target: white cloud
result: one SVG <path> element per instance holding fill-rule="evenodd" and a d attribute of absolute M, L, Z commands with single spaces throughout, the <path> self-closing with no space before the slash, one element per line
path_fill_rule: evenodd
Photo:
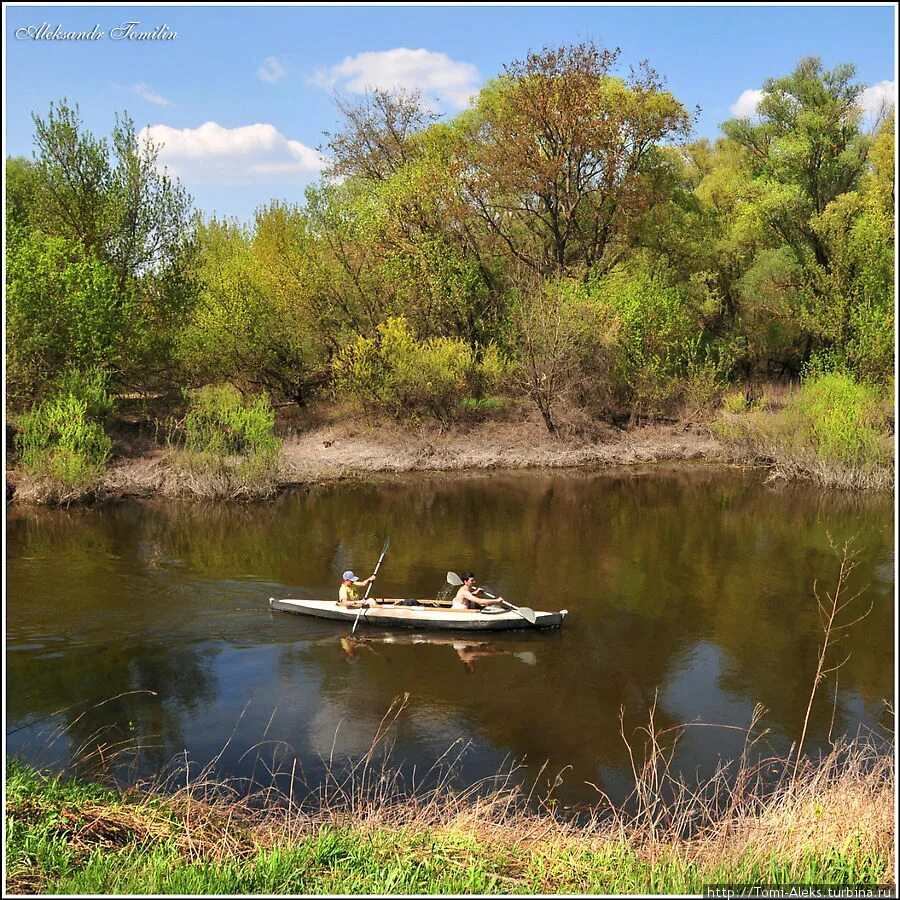
<path fill-rule="evenodd" d="M 265 59 L 256 73 L 260 79 L 269 83 L 275 83 L 287 76 L 287 71 L 284 65 L 274 56 L 270 56 Z"/>
<path fill-rule="evenodd" d="M 896 102 L 896 81 L 890 81 L 884 80 L 866 89 L 860 97 L 859 105 L 862 109 L 865 118 L 871 120 L 877 118 L 882 111 L 894 106 Z"/>
<path fill-rule="evenodd" d="M 474 65 L 453 60 L 445 54 L 421 49 L 397 48 L 385 51 L 369 51 L 345 58 L 340 64 L 316 71 L 312 82 L 326 88 L 338 87 L 351 93 L 362 94 L 368 89 L 377 88 L 385 90 L 401 89 L 405 91 L 419 90 L 427 101 L 461 108 L 466 105 L 470 96 L 476 92 L 479 81 L 478 70 Z"/>
<path fill-rule="evenodd" d="M 286 138 L 273 125 L 260 123 L 229 129 L 210 121 L 195 129 L 176 129 L 161 124 L 143 128 L 139 136 L 161 146 L 157 164 L 167 167 L 170 174 L 195 183 L 253 184 L 263 182 L 308 181 L 323 169 L 326 162 L 318 152 L 298 141 Z"/>
<path fill-rule="evenodd" d="M 764 91 L 756 89 L 748 89 L 743 91 L 738 99 L 730 108 L 731 113 L 737 117 L 746 118 L 750 118 L 756 115 L 758 106 L 764 95 Z"/>
<path fill-rule="evenodd" d="M 160 95 L 152 90 L 149 86 L 142 82 L 130 85 L 130 90 L 138 96 L 151 103 L 162 106 L 166 106 L 170 105 L 172 101 Z"/>

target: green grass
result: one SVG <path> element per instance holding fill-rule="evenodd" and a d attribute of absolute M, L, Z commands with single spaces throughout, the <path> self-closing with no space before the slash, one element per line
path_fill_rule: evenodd
<path fill-rule="evenodd" d="M 173 472 L 180 492 L 199 498 L 214 499 L 254 499 L 268 496 L 275 492 L 283 441 L 274 433 L 275 412 L 267 395 L 261 394 L 244 398 L 234 386 L 227 384 L 207 386 L 191 393 L 188 411 L 182 423 L 175 423 L 168 440 L 173 450 Z"/>
<path fill-rule="evenodd" d="M 7 889 L 17 892 L 65 894 L 402 894 L 699 893 L 705 883 L 734 882 L 876 883 L 885 880 L 887 862 L 851 844 L 825 852 L 811 851 L 788 858 L 747 848 L 735 860 L 708 853 L 689 860 L 682 847 L 650 855 L 620 839 L 589 840 L 587 836 L 519 842 L 498 827 L 482 843 L 460 829 L 434 829 L 308 826 L 288 840 L 284 821 L 241 819 L 202 804 L 142 795 L 126 796 L 82 781 L 45 777 L 17 760 L 7 761 Z"/>
<path fill-rule="evenodd" d="M 889 393 L 886 389 L 856 382 L 850 374 L 828 373 L 808 378 L 798 393 L 789 397 L 783 408 L 770 410 L 762 398 L 747 406 L 740 392 L 725 396 L 720 417 L 712 426 L 713 432 L 727 443 L 755 458 L 767 461 L 776 475 L 788 479 L 810 479 L 826 487 L 890 489 L 893 485 L 892 423 Z"/>

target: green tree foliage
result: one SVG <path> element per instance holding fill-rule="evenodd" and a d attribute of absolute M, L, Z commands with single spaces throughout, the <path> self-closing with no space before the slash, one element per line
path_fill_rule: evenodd
<path fill-rule="evenodd" d="M 126 114 L 116 118 L 110 143 L 86 131 L 77 110 L 64 101 L 52 106 L 46 120 L 34 115 L 37 181 L 31 216 L 32 225 L 78 241 L 114 268 L 122 289 L 127 280 L 182 267 L 190 244 L 190 198 L 184 188 L 157 169 L 158 147 L 138 136 L 133 122 Z"/>
<path fill-rule="evenodd" d="M 332 322 L 311 304 L 310 266 L 305 249 L 307 238 L 305 217 L 297 211 L 276 204 L 258 214 L 255 233 L 226 222 L 213 221 L 199 228 L 199 254 L 197 278 L 202 287 L 194 310 L 178 338 L 178 355 L 186 372 L 194 382 L 227 380 L 258 387 L 303 404 L 310 389 L 322 380 L 327 348 L 324 336 Z"/>
<path fill-rule="evenodd" d="M 34 164 L 24 157 L 11 157 L 6 160 L 6 227 L 8 231 L 27 226 L 34 195 L 37 176 Z"/>
<path fill-rule="evenodd" d="M 157 168 L 158 148 L 142 140 L 127 115 L 117 120 L 108 141 L 93 136 L 64 101 L 36 120 L 36 158 L 7 160 L 8 397 L 19 408 L 53 392 L 70 367 L 99 366 L 121 385 L 149 388 L 175 376 L 191 385 L 227 383 L 302 405 L 317 392 L 332 388 L 337 396 L 401 418 L 429 416 L 448 423 L 501 387 L 533 401 L 550 433 L 576 418 L 635 419 L 673 414 L 708 404 L 724 382 L 839 375 L 876 392 L 890 383 L 894 364 L 894 120 L 890 114 L 870 136 L 860 131 L 860 95 L 852 65 L 826 70 L 817 58 L 802 59 L 792 73 L 766 80 L 757 116 L 725 122 L 720 139 L 687 142 L 692 117 L 647 63 L 621 78 L 618 51 L 587 43 L 534 52 L 510 65 L 458 116 L 439 122 L 417 94 L 374 90 L 356 104 L 339 102 L 343 125 L 326 142 L 330 169 L 299 206 L 276 202 L 259 209 L 251 226 L 192 220 L 186 193 Z"/>
<path fill-rule="evenodd" d="M 894 367 L 889 335 L 893 332 L 893 219 L 893 126 L 887 122 L 874 142 L 859 130 L 861 85 L 853 82 L 853 66 L 839 66 L 827 72 L 816 57 L 802 60 L 791 75 L 766 80 L 756 119 L 734 119 L 722 125 L 727 139 L 720 142 L 695 191 L 699 203 L 711 213 L 708 246 L 713 254 L 707 265 L 718 273 L 726 329 L 732 333 L 743 376 L 798 374 L 812 356 L 832 366 L 847 366 L 861 377 L 883 381 Z"/>
<path fill-rule="evenodd" d="M 36 152 L 34 164 L 13 166 L 14 193 L 8 205 L 15 223 L 28 233 L 64 240 L 68 255 L 96 261 L 94 281 L 103 283 L 97 289 L 98 319 L 107 315 L 109 302 L 120 307 L 120 317 L 130 340 L 127 354 L 117 351 L 103 363 L 124 383 L 143 388 L 170 369 L 173 328 L 191 305 L 194 291 L 188 273 L 194 247 L 190 199 L 182 187 L 157 169 L 158 148 L 141 139 L 128 115 L 116 118 L 110 142 L 96 137 L 85 128 L 76 108 L 64 102 L 52 106 L 46 120 L 34 115 Z M 39 334 L 22 333 L 16 336 L 34 348 L 39 342 Z M 100 267 L 111 274 L 116 296 L 109 298 L 110 278 L 100 275 Z M 43 239 L 34 237 L 21 243 L 26 248 Z M 40 360 L 32 359 L 29 368 L 40 367 Z"/>
<path fill-rule="evenodd" d="M 7 396 L 14 405 L 19 405 L 53 387 L 64 372 L 74 366 L 100 366 L 108 370 L 124 369 L 140 340 L 140 311 L 133 295 L 121 292 L 114 271 L 76 241 L 21 227 L 14 227 L 10 229 L 7 251 Z"/>
<path fill-rule="evenodd" d="M 609 380 L 612 398 L 618 409 L 629 410 L 632 417 L 664 415 L 674 413 L 689 384 L 703 382 L 713 386 L 729 371 L 731 361 L 727 348 L 715 343 L 707 325 L 719 313 L 720 297 L 702 278 L 680 285 L 669 270 L 651 265 L 637 256 L 632 263 L 592 282 L 590 288 L 595 303 L 603 309 L 608 328 L 614 336 L 609 352 Z"/>
<path fill-rule="evenodd" d="M 645 64 L 627 81 L 612 75 L 620 52 L 588 43 L 534 53 L 505 67 L 505 74 L 480 92 L 475 110 L 462 116 L 467 138 L 460 150 L 464 159 L 463 179 L 469 203 L 502 252 L 544 274 L 593 269 L 609 271 L 633 243 L 633 232 L 644 210 L 664 196 L 665 180 L 659 177 L 664 164 L 658 145 L 687 134 L 692 120 L 683 106 L 665 90 L 658 75 Z"/>
<path fill-rule="evenodd" d="M 852 65 L 840 65 L 829 71 L 823 69 L 821 59 L 810 57 L 802 60 L 791 75 L 765 80 L 756 123 L 748 118 L 730 120 L 722 125 L 723 132 L 746 150 L 750 170 L 762 189 L 758 200 L 764 219 L 783 241 L 798 251 L 811 250 L 818 264 L 827 267 L 829 263 L 827 248 L 809 224 L 812 216 L 822 214 L 828 205 L 841 194 L 855 188 L 864 172 L 868 142 L 859 129 L 860 112 L 858 102 L 864 86 L 852 81 L 856 71 Z"/>
<path fill-rule="evenodd" d="M 584 281 L 579 279 L 543 278 L 526 265 L 520 265 L 514 272 L 514 281 L 508 304 L 510 310 L 509 327 L 511 342 L 518 352 L 518 364 L 515 369 L 516 380 L 523 391 L 535 404 L 548 431 L 552 434 L 559 432 L 557 410 L 561 402 L 577 395 L 583 403 L 587 396 L 604 396 L 610 343 L 609 322 Z"/>
<path fill-rule="evenodd" d="M 388 312 L 408 318 L 419 331 L 466 338 L 473 346 L 486 342 L 499 320 L 491 303 L 490 290 L 495 283 L 488 256 L 462 196 L 458 153 L 459 129 L 452 124 L 436 124 L 417 94 L 390 94 L 375 90 L 357 106 L 340 105 L 345 117 L 344 130 L 328 144 L 334 159 L 332 172 L 351 177 L 353 184 L 315 196 L 337 198 L 346 215 L 317 217 L 318 229 L 346 274 L 352 274 L 351 289 L 377 283 L 381 298 L 382 316 L 365 309 L 370 328 Z M 352 228 L 357 254 L 348 253 L 347 234 Z M 361 304 L 352 291 L 346 291 L 357 308 Z"/>

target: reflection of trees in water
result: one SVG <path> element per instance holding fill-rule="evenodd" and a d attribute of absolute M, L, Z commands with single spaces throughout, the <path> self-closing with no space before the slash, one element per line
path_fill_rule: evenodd
<path fill-rule="evenodd" d="M 337 643 L 277 652 L 284 672 L 298 678 L 301 663 L 322 673 L 323 709 L 317 724 L 324 735 L 342 715 L 369 734 L 394 697 L 408 690 L 420 723 L 437 710 L 484 743 L 536 762 L 549 758 L 576 766 L 571 778 L 596 780 L 597 764 L 626 765 L 618 727 L 619 705 L 625 703 L 628 728 L 643 722 L 654 697 L 682 671 L 691 648 L 707 642 L 721 651 L 712 689 L 692 711 L 707 721 L 717 720 L 717 697 L 764 703 L 771 710 L 767 724 L 795 737 L 804 712 L 820 637 L 811 584 L 829 588 L 837 565 L 828 543 L 856 535 L 862 561 L 851 589 L 863 588 L 876 567 L 892 566 L 891 498 L 762 485 L 758 476 L 724 476 L 719 470 L 691 469 L 673 473 L 429 476 L 313 487 L 263 504 L 134 503 L 97 510 L 14 513 L 9 520 L 9 635 L 20 644 L 59 634 L 72 646 L 46 666 L 29 653 L 8 655 L 10 718 L 158 683 L 159 701 L 123 700 L 114 718 L 166 736 L 167 749 L 178 744 L 193 692 L 207 700 L 217 691 L 202 651 L 161 642 L 167 633 L 209 632 L 223 612 L 224 582 L 245 578 L 251 596 L 262 580 L 261 606 L 269 593 L 334 596 L 342 568 L 368 574 L 387 535 L 392 544 L 375 589 L 377 595 L 430 596 L 442 586 L 446 571 L 473 568 L 481 581 L 519 603 L 538 609 L 570 609 L 563 634 L 512 638 L 538 657 L 532 668 L 506 653 L 479 658 L 469 673 L 451 646 L 386 645 L 348 665 Z M 874 710 L 892 688 L 892 582 L 875 578 L 867 591 L 876 611 L 852 630 L 846 646 L 854 655 L 841 674 L 841 690 L 856 693 Z M 813 738 L 821 740 L 831 723 L 830 691 L 823 691 L 811 721 Z M 852 714 L 842 695 L 835 731 L 852 726 Z M 660 728 L 675 722 L 676 711 L 659 709 Z M 229 628 L 247 629 L 247 622 L 229 618 Z M 293 634 L 288 618 L 278 633 Z"/>
<path fill-rule="evenodd" d="M 537 769 L 547 760 L 560 767 L 572 765 L 571 779 L 576 785 L 586 780 L 596 781 L 598 761 L 619 768 L 627 766 L 627 755 L 619 733 L 619 707 L 624 698 L 629 705 L 628 729 L 643 723 L 657 685 L 664 676 L 662 658 L 632 663 L 600 657 L 592 663 L 589 679 L 571 679 L 571 663 L 551 634 L 468 643 L 482 657 L 470 673 L 462 664 L 452 639 L 439 639 L 434 642 L 371 642 L 374 652 L 363 652 L 358 645 L 350 666 L 338 636 L 299 648 L 283 649 L 278 658 L 283 680 L 296 684 L 311 663 L 321 675 L 320 692 L 322 709 L 309 737 L 312 753 L 329 753 L 339 718 L 344 720 L 337 744 L 338 752 L 360 752 L 394 698 L 409 693 L 407 718 L 433 722 L 436 730 L 456 729 L 445 734 L 448 746 L 453 739 L 475 740 L 515 759 L 526 759 Z M 416 737 L 401 720 L 397 738 L 409 740 L 403 751 L 415 753 Z M 520 656 L 530 652 L 535 658 L 534 665 L 524 665 Z M 658 718 L 663 725 L 672 724 L 663 710 Z M 430 765 L 431 757 L 418 760 Z"/>
<path fill-rule="evenodd" d="M 81 748 L 80 756 L 96 763 L 114 754 L 128 767 L 136 760 L 142 771 L 155 771 L 184 749 L 184 721 L 214 699 L 217 685 L 211 670 L 210 654 L 192 646 L 143 645 L 112 640 L 104 647 L 72 648 L 43 664 L 16 652 L 7 656 L 7 721 L 23 723 L 49 718 L 64 735 L 72 752 Z M 24 752 L 40 756 L 43 747 L 28 747 Z M 105 749 L 97 754 L 98 745 Z"/>

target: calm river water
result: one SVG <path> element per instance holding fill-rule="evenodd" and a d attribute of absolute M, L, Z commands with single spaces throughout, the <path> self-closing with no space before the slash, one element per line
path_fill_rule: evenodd
<path fill-rule="evenodd" d="M 216 775 L 266 778 L 271 770 L 294 771 L 312 789 L 348 759 L 364 754 L 394 698 L 409 695 L 388 735 L 393 765 L 422 773 L 449 749 L 457 783 L 467 784 L 521 762 L 518 772 L 541 788 L 561 772 L 557 795 L 565 804 L 589 804 L 599 799 L 594 785 L 619 796 L 628 784 L 629 760 L 619 729 L 620 707 L 630 736 L 656 700 L 658 727 L 691 722 L 746 726 L 757 701 L 765 705 L 770 749 L 784 752 L 802 728 L 820 637 L 813 586 L 832 591 L 839 564 L 829 545 L 853 538 L 859 559 L 851 581 L 859 611 L 873 610 L 847 637 L 837 693 L 829 680 L 813 712 L 810 751 L 862 726 L 882 734 L 893 681 L 894 577 L 892 498 L 765 485 L 757 474 L 702 468 L 567 474 L 418 475 L 363 484 L 349 483 L 299 490 L 255 506 L 130 502 L 99 509 L 7 512 L 6 686 L 8 751 L 53 767 L 114 761 L 129 777 L 148 776 L 187 761 L 195 770 L 215 759 Z M 392 542 L 378 581 L 378 596 L 434 596 L 449 570 L 474 569 L 480 581 L 522 606 L 570 610 L 562 630 L 464 638 L 362 628 L 351 644 L 346 625 L 268 611 L 268 597 L 335 597 L 343 569 L 370 574 L 386 535 Z M 742 749 L 740 730 L 689 728 L 678 749 L 678 766 L 702 774 Z"/>

